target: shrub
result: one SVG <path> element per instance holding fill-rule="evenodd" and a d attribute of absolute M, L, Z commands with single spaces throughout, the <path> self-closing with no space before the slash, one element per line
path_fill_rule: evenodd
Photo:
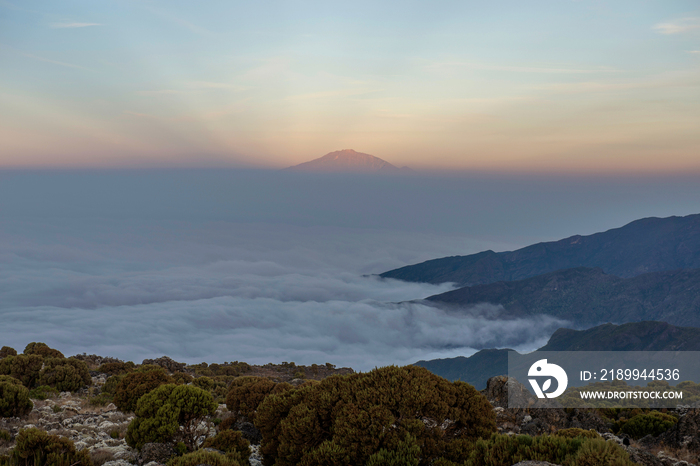
<path fill-rule="evenodd" d="M 219 433 L 214 437 L 206 439 L 202 446 L 204 448 L 211 448 L 222 451 L 226 453 L 234 455 L 241 464 L 248 464 L 250 454 L 249 441 L 243 438 L 241 432 L 229 430 L 226 430 Z"/>
<path fill-rule="evenodd" d="M 30 355 L 26 355 L 8 356 L 0 360 L 0 375 L 8 375 L 21 381 L 24 386 L 28 388 L 32 388 L 36 386 L 43 363 L 43 358 L 35 354 Z"/>
<path fill-rule="evenodd" d="M 394 450 L 380 449 L 380 451 L 370 456 L 366 466 L 418 466 L 420 461 L 420 448 L 416 443 L 416 439 L 407 433 L 405 440 L 399 443 L 398 447 Z"/>
<path fill-rule="evenodd" d="M 125 378 L 125 374 L 120 374 L 118 375 L 114 375 L 109 377 L 101 388 L 101 393 L 107 393 L 113 395 L 115 394 L 120 382 Z"/>
<path fill-rule="evenodd" d="M 254 421 L 256 412 L 261 402 L 270 394 L 276 393 L 281 393 L 293 387 L 287 383 L 277 384 L 266 378 L 249 376 L 236 378 L 232 383 L 226 397 L 226 403 L 228 410 L 238 415 Z"/>
<path fill-rule="evenodd" d="M 0 359 L 4 358 L 8 356 L 16 356 L 18 352 L 14 349 L 8 346 L 3 346 L 0 350 Z"/>
<path fill-rule="evenodd" d="M 32 409 L 33 405 L 29 398 L 29 390 L 18 380 L 9 376 L 4 375 L 0 375 L 0 417 L 20 417 L 29 413 Z"/>
<path fill-rule="evenodd" d="M 635 439 L 639 439 L 649 434 L 656 436 L 666 431 L 676 423 L 677 419 L 673 416 L 656 411 L 652 411 L 644 414 L 638 414 L 622 425 L 621 432 L 626 434 Z"/>
<path fill-rule="evenodd" d="M 570 438 L 544 435 L 537 437 L 532 437 L 525 435 L 511 436 L 494 434 L 489 440 L 478 440 L 468 452 L 463 464 L 467 466 L 481 466 L 486 464 L 493 466 L 508 466 L 523 461 L 542 461 L 569 466 L 635 466 L 629 459 L 627 452 L 614 442 L 607 442 L 600 438 L 585 438 L 581 436 Z M 449 462 L 435 462 L 442 465 L 456 464 Z"/>
<path fill-rule="evenodd" d="M 128 362 L 111 362 L 105 363 L 101 365 L 97 368 L 97 372 L 106 373 L 110 375 L 114 375 L 125 374 L 134 370 L 136 365 L 130 361 Z"/>
<path fill-rule="evenodd" d="M 167 375 L 161 367 L 144 372 L 132 372 L 123 377 L 116 387 L 113 402 L 122 411 L 128 412 L 136 410 L 138 400 L 144 395 L 162 385 L 173 383 L 172 378 Z"/>
<path fill-rule="evenodd" d="M 167 464 L 169 466 L 196 466 L 200 465 L 219 466 L 241 466 L 241 463 L 229 455 L 224 455 L 208 451 L 200 450 L 195 452 L 189 453 L 182 456 L 171 459 Z"/>
<path fill-rule="evenodd" d="M 86 362 L 73 358 L 53 358 L 51 357 L 44 360 L 44 366 L 40 373 L 40 384 L 54 387 L 60 391 L 75 391 L 91 383 L 91 379 Z"/>
<path fill-rule="evenodd" d="M 89 399 L 89 404 L 92 406 L 105 406 L 113 401 L 113 395 L 106 393 L 101 393 L 100 395 L 94 396 Z"/>
<path fill-rule="evenodd" d="M 29 395 L 31 399 L 44 400 L 50 397 L 54 397 L 59 393 L 57 389 L 46 385 L 41 386 L 37 387 L 30 390 Z"/>
<path fill-rule="evenodd" d="M 635 464 L 630 460 L 627 452 L 614 442 L 610 441 L 606 441 L 602 439 L 591 439 L 585 442 L 575 456 L 573 463 L 576 466 L 598 466 L 602 465 L 611 466 L 630 466 Z"/>
<path fill-rule="evenodd" d="M 11 441 L 11 435 L 9 431 L 0 429 L 0 441 L 4 441 L 7 442 Z"/>
<path fill-rule="evenodd" d="M 466 442 L 470 443 L 495 431 L 495 418 L 491 405 L 474 387 L 462 382 L 450 382 L 420 367 L 410 366 L 401 368 L 392 366 L 363 373 L 325 378 L 321 383 L 267 396 L 258 407 L 255 424 L 260 430 L 263 438 L 261 447 L 266 463 L 281 466 L 301 464 L 311 466 L 340 461 L 345 464 L 366 464 L 370 457 L 382 450 L 396 450 L 408 433 L 414 437 L 421 451 L 421 464 L 428 464 L 443 455 L 452 460 L 457 446 L 460 452 Z"/>
<path fill-rule="evenodd" d="M 33 354 L 38 355 L 44 358 L 50 357 L 51 358 L 64 358 L 64 355 L 59 351 L 50 347 L 44 343 L 38 342 L 32 342 L 27 345 L 24 350 L 23 354 L 27 355 L 31 355 Z"/>
<path fill-rule="evenodd" d="M 155 442 L 160 443 L 182 441 L 190 451 L 194 450 L 197 437 L 202 434 L 196 430 L 204 417 L 213 414 L 216 410 L 217 406 L 210 393 L 197 387 L 186 385 L 167 384 L 158 387 L 140 398 L 135 411 L 136 417 L 129 425 L 126 437 L 127 444 L 140 450 L 145 443 Z"/>
<path fill-rule="evenodd" d="M 172 375 L 172 377 L 176 384 L 187 384 L 191 383 L 194 379 L 192 376 L 184 372 L 177 372 Z"/>
<path fill-rule="evenodd" d="M 578 428 L 565 428 L 567 429 L 562 429 L 554 433 L 554 436 L 566 438 L 574 438 L 578 437 L 589 438 L 601 438 L 599 434 L 594 430 L 586 430 Z"/>
<path fill-rule="evenodd" d="M 16 445 L 9 458 L 9 466 L 94 466 L 87 450 L 77 451 L 72 441 L 68 439 L 53 435 L 35 428 L 21 430 L 16 439 Z"/>

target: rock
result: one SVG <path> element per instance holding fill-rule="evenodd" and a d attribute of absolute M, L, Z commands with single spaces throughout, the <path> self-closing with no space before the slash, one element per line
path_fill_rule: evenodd
<path fill-rule="evenodd" d="M 260 451 L 260 445 L 251 445 L 250 447 L 251 453 L 249 459 L 250 466 L 263 466 L 263 457 Z"/>
<path fill-rule="evenodd" d="M 261 441 L 262 437 L 260 432 L 252 423 L 243 421 L 239 421 L 234 425 L 233 429 L 241 432 L 243 437 L 251 443 L 251 445 L 259 445 Z"/>
<path fill-rule="evenodd" d="M 658 441 L 663 444 L 677 449 L 687 448 L 691 453 L 700 454 L 700 409 L 694 408 L 687 411 L 685 415 L 681 416 L 678 422 L 666 432 L 662 434 L 658 437 Z"/>
<path fill-rule="evenodd" d="M 147 464 L 154 461 L 164 465 L 171 457 L 175 455 L 175 452 L 172 444 L 166 443 L 146 443 L 142 448 L 140 454 L 140 459 L 139 464 Z"/>
<path fill-rule="evenodd" d="M 114 460 L 112 461 L 104 462 L 102 466 L 133 466 L 132 464 L 127 461 L 123 460 Z"/>
<path fill-rule="evenodd" d="M 118 408 L 112 403 L 107 404 L 102 410 L 102 412 L 114 412 L 118 410 Z"/>
<path fill-rule="evenodd" d="M 661 460 L 655 456 L 640 449 L 632 447 L 625 448 L 629 455 L 631 460 L 635 463 L 641 466 L 665 466 Z"/>

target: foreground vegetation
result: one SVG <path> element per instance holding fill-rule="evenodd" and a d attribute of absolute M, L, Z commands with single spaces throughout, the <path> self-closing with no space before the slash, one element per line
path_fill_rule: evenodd
<path fill-rule="evenodd" d="M 364 373 L 328 374 L 335 370 L 331 365 L 315 366 L 318 380 L 305 376 L 315 371 L 288 363 L 282 368 L 291 383 L 272 377 L 253 376 L 245 363 L 186 366 L 166 358 L 141 364 L 86 356 L 69 358 L 42 343 L 30 343 L 21 354 L 5 346 L 0 351 L 0 417 L 25 417 L 32 409 L 32 401 L 69 391 L 81 393 L 96 408 L 113 402 L 122 412 L 133 412 L 133 418 L 122 436 L 127 444 L 139 452 L 153 442 L 171 447 L 168 466 L 247 466 L 253 452 L 250 441 L 260 441 L 259 449 L 264 465 L 292 466 L 361 465 L 508 466 L 523 460 L 547 461 L 567 466 L 610 465 L 633 465 L 626 450 L 614 442 L 604 440 L 594 431 L 566 429 L 547 436 L 505 435 L 497 433 L 495 411 L 484 395 L 465 382 L 449 382 L 418 366 L 386 367 Z M 15 436 L 0 429 L 0 466 L 100 466 L 104 462 L 77 448 L 68 439 L 33 428 L 20 430 Z M 601 410 L 614 424 L 615 429 L 634 438 L 664 431 L 677 421 L 672 415 L 647 410 Z M 91 372 L 107 378 L 101 387 L 92 386 Z"/>

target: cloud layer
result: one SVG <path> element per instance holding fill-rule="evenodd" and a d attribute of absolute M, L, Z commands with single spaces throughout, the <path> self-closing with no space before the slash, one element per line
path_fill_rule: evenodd
<path fill-rule="evenodd" d="M 243 360 L 254 363 L 293 361 L 299 364 L 330 363 L 362 370 L 389 364 L 408 364 L 417 360 L 469 354 L 482 347 L 511 346 L 535 348 L 563 323 L 548 318 L 528 320 L 498 320 L 498 308 L 489 309 L 490 318 L 456 315 L 419 303 L 403 303 L 452 289 L 450 284 L 438 285 L 406 283 L 367 275 L 423 258 L 453 253 L 466 243 L 448 236 L 341 228 L 226 223 L 190 225 L 174 222 L 122 222 L 96 221 L 71 223 L 7 222 L 0 237 L 0 289 L 4 298 L 0 306 L 0 344 L 22 349 L 29 341 L 43 341 L 69 354 L 87 352 L 135 360 L 166 355 L 187 362 Z"/>

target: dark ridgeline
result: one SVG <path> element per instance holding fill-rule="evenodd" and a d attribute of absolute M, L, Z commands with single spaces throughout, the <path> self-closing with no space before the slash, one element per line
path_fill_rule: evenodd
<path fill-rule="evenodd" d="M 700 328 L 677 327 L 664 322 L 654 322 L 647 321 L 620 325 L 606 324 L 583 330 L 559 329 L 551 337 L 548 344 L 536 351 L 700 351 Z M 486 381 L 494 376 L 507 374 L 508 349 L 485 349 L 469 357 L 461 357 L 419 361 L 415 364 L 452 381 L 459 380 L 469 383 L 481 390 L 486 387 Z"/>
<path fill-rule="evenodd" d="M 683 217 L 647 218 L 632 222 L 622 227 L 587 236 L 575 236 L 554 242 L 539 243 L 514 251 L 497 253 L 492 250 L 466 256 L 455 256 L 431 260 L 418 264 L 404 267 L 383 273 L 380 277 L 400 279 L 406 281 L 435 283 L 454 282 L 462 286 L 495 283 L 493 282 L 520 280 L 559 270 L 579 267 L 600 268 L 606 273 L 625 278 L 629 278 L 646 273 L 679 269 L 700 268 L 700 213 Z"/>
<path fill-rule="evenodd" d="M 504 306 L 503 318 L 542 315 L 549 315 L 572 322 L 577 325 L 594 325 L 604 322 L 636 322 L 646 320 L 665 321 L 675 325 L 695 326 L 700 327 L 700 269 L 649 273 L 626 279 L 604 273 L 601 269 L 577 268 L 553 272 L 523 280 L 465 287 L 430 297 L 426 301 L 450 308 L 452 312 L 469 313 L 471 304 L 488 303 Z"/>

